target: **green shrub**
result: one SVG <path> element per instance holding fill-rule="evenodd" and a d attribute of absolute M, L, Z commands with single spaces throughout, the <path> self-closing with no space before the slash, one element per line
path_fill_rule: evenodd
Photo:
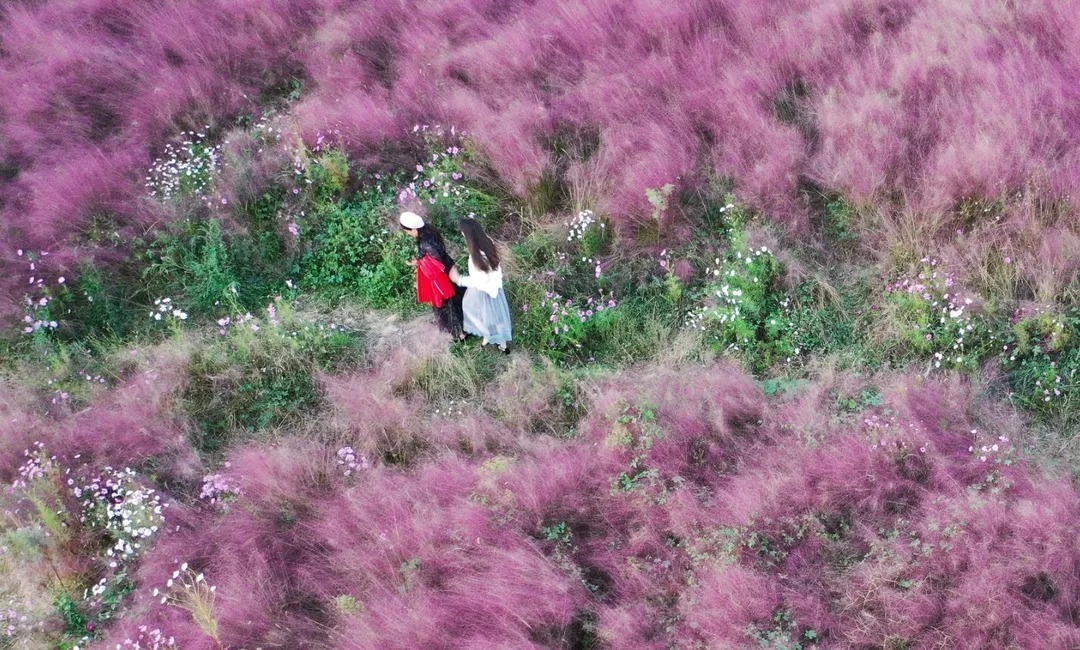
<path fill-rule="evenodd" d="M 400 237 L 388 241 L 384 244 L 381 257 L 377 263 L 363 267 L 360 271 L 357 281 L 356 292 L 362 303 L 377 309 L 388 309 L 403 313 L 419 311 L 421 307 L 416 301 L 416 270 L 407 263 L 416 257 L 416 245 L 411 239 Z"/>
<path fill-rule="evenodd" d="M 337 323 L 322 322 L 295 314 L 285 301 L 281 301 L 269 308 L 264 318 L 256 318 L 249 314 L 220 320 L 219 338 L 194 353 L 190 361 L 188 386 L 184 394 L 185 407 L 196 426 L 196 446 L 203 453 L 214 454 L 224 450 L 235 432 L 254 432 L 297 423 L 323 402 L 313 373 L 319 368 L 330 369 L 359 362 L 362 339 L 359 334 Z"/>
<path fill-rule="evenodd" d="M 1038 313 L 1023 316 L 1019 314 L 1001 349 L 1001 354 L 1015 397 L 1019 404 L 1042 417 L 1077 409 L 1076 393 L 1080 387 L 1080 310 L 1074 309 L 1065 315 Z"/>
<path fill-rule="evenodd" d="M 301 262 L 302 283 L 313 290 L 330 295 L 341 295 L 356 288 L 361 270 L 380 261 L 383 248 L 391 238 L 389 226 L 395 205 L 392 194 L 368 186 L 346 203 L 333 203 L 325 205 L 306 223 L 302 236 L 305 249 Z"/>
<path fill-rule="evenodd" d="M 143 273 L 144 286 L 135 298 L 147 305 L 160 297 L 168 297 L 195 316 L 215 316 L 241 309 L 254 309 L 282 287 L 287 278 L 289 265 L 286 251 L 272 224 L 280 199 L 273 194 L 265 194 L 250 207 L 247 232 L 226 234 L 218 220 L 183 220 L 170 225 L 167 230 L 145 245 L 140 255 L 147 265 Z"/>
<path fill-rule="evenodd" d="M 886 316 L 896 330 L 896 337 L 905 348 L 899 352 L 922 358 L 928 358 L 933 368 L 975 369 L 990 351 L 995 339 L 990 322 L 984 315 L 972 312 L 973 299 L 962 295 L 952 275 L 938 266 L 938 260 L 924 258 L 915 273 L 889 284 L 885 298 Z"/>
<path fill-rule="evenodd" d="M 726 256 L 714 260 L 715 267 L 706 268 L 706 280 L 699 306 L 690 313 L 686 325 L 704 332 L 707 344 L 716 351 L 730 353 L 746 359 L 751 368 L 760 371 L 779 361 L 789 361 L 801 352 L 793 340 L 794 326 L 789 315 L 792 302 L 780 286 L 783 270 L 781 264 L 766 246 L 751 250 L 746 246 L 740 233 L 736 233 L 735 241 Z"/>

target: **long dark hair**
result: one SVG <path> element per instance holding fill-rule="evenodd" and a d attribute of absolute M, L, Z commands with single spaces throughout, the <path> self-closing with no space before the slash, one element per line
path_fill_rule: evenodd
<path fill-rule="evenodd" d="M 486 234 L 477 220 L 473 218 L 465 218 L 460 221 L 460 229 L 465 238 L 471 261 L 479 270 L 486 272 L 499 268 L 499 257 L 494 243 Z"/>
<path fill-rule="evenodd" d="M 438 230 L 433 226 L 429 224 L 425 225 L 417 229 L 417 237 L 416 242 L 419 254 L 423 256 L 427 254 L 431 254 L 447 267 L 447 270 L 453 266 L 453 260 L 448 254 L 444 240 Z"/>
<path fill-rule="evenodd" d="M 417 230 L 418 234 L 418 239 L 426 237 L 433 239 L 441 247 L 445 249 L 445 243 L 439 231 L 432 225 L 426 223 Z"/>

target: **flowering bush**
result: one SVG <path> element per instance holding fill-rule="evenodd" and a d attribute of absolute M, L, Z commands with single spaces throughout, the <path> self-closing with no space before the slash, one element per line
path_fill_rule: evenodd
<path fill-rule="evenodd" d="M 900 277 L 887 288 L 887 304 L 891 307 L 893 320 L 900 327 L 899 336 L 912 350 L 932 358 L 932 368 L 975 369 L 988 350 L 994 337 L 985 321 L 974 310 L 974 300 L 964 293 L 956 283 L 954 275 L 943 269 L 936 258 L 923 258 L 917 274 L 910 277 Z"/>
<path fill-rule="evenodd" d="M 205 500 L 212 506 L 217 505 L 225 508 L 242 494 L 242 490 L 238 482 L 233 478 L 219 474 L 211 474 L 203 477 L 203 484 L 198 498 Z"/>
<path fill-rule="evenodd" d="M 66 278 L 60 275 L 56 280 L 56 290 L 48 283 L 45 276 L 50 274 L 46 269 L 48 251 L 33 252 L 18 249 L 15 256 L 27 266 L 26 272 L 28 276 L 27 284 L 35 294 L 26 294 L 23 299 L 24 314 L 23 319 L 23 333 L 40 342 L 47 340 L 50 334 L 60 326 L 54 314 L 56 306 L 52 304 L 54 299 L 54 291 L 63 291 Z"/>
<path fill-rule="evenodd" d="M 171 297 L 156 298 L 154 302 L 155 309 L 149 313 L 153 321 L 171 323 L 175 326 L 180 324 L 188 319 L 188 314 L 181 308 L 174 306 Z"/>
<path fill-rule="evenodd" d="M 44 536 L 40 548 L 52 570 L 48 585 L 59 590 L 55 605 L 65 622 L 65 638 L 80 643 L 95 639 L 99 627 L 111 620 L 133 588 L 130 576 L 136 563 L 145 553 L 164 527 L 165 500 L 130 468 L 117 469 L 109 466 L 98 469 L 80 461 L 79 455 L 67 460 L 48 453 L 43 442 L 38 442 L 23 454 L 25 459 L 12 486 L 11 495 L 16 506 L 7 513 L 16 534 L 33 538 L 35 529 L 44 528 Z M 43 623 L 20 619 L 27 631 Z M 12 626 L 9 637 L 19 631 Z"/>
<path fill-rule="evenodd" d="M 708 343 L 716 350 L 730 352 L 748 359 L 754 368 L 764 368 L 776 360 L 790 361 L 802 352 L 793 339 L 796 329 L 790 318 L 791 299 L 783 293 L 778 284 L 782 274 L 782 267 L 772 252 L 765 246 L 753 249 L 744 246 L 741 235 L 735 238 L 732 249 L 722 258 L 714 258 L 714 265 L 705 269 L 705 283 L 699 303 L 686 317 L 686 327 L 704 332 Z"/>
<path fill-rule="evenodd" d="M 1022 405 L 1040 416 L 1064 412 L 1073 406 L 1080 386 L 1080 311 L 1074 310 L 1064 315 L 1043 312 L 1039 310 L 1018 310 L 1014 316 L 1011 331 L 1002 337 L 1005 341 L 998 354 L 1009 374 L 1016 399 Z"/>
<path fill-rule="evenodd" d="M 599 254 L 604 243 L 607 232 L 607 223 L 602 220 L 598 221 L 592 210 L 585 210 L 565 223 L 569 230 L 566 241 L 577 245 L 580 253 L 590 258 Z"/>
<path fill-rule="evenodd" d="M 602 322 L 619 304 L 601 288 L 596 296 L 589 296 L 576 305 L 573 299 L 567 299 L 556 292 L 547 292 L 536 307 L 529 307 L 533 319 L 545 316 L 548 324 L 540 333 L 532 332 L 536 337 L 532 343 L 547 347 L 548 352 L 557 355 L 563 355 L 575 352 L 581 352 L 590 332 Z"/>
<path fill-rule="evenodd" d="M 466 134 L 452 126 L 447 130 L 441 125 L 418 125 L 413 126 L 412 134 L 420 138 L 426 157 L 418 162 L 410 181 L 398 192 L 398 203 L 404 205 L 417 202 L 433 213 L 446 215 L 449 219 L 437 224 L 448 235 L 457 232 L 455 220 L 462 217 L 487 217 L 496 208 L 492 197 L 466 181 L 467 167 L 473 160 Z"/>
<path fill-rule="evenodd" d="M 106 551 L 112 568 L 116 568 L 121 562 L 128 562 L 136 558 L 145 548 L 146 542 L 159 531 L 164 523 L 163 510 L 165 506 L 156 491 L 139 484 L 136 474 L 131 468 L 117 469 L 107 467 L 71 490 L 83 508 L 79 520 L 81 524 L 107 533 L 112 543 Z"/>
<path fill-rule="evenodd" d="M 337 451 L 337 464 L 342 470 L 343 475 L 347 478 L 357 473 L 370 469 L 371 464 L 368 458 L 365 454 L 357 454 L 353 448 L 348 446 L 342 448 Z"/>
<path fill-rule="evenodd" d="M 216 174 L 221 168 L 221 147 L 207 143 L 207 132 L 188 131 L 180 134 L 184 139 L 178 144 L 170 143 L 166 145 L 162 156 L 155 160 L 145 180 L 151 196 L 165 203 L 191 196 L 209 204 Z"/>
<path fill-rule="evenodd" d="M 350 171 L 348 155 L 339 147 L 340 133 L 332 129 L 329 133 L 318 132 L 313 146 L 309 148 L 300 140 L 290 152 L 292 162 L 290 180 L 286 183 L 293 186 L 290 190 L 291 195 L 299 195 L 306 192 L 312 195 L 303 197 L 314 204 L 313 208 L 318 211 L 322 206 L 340 196 L 345 189 L 349 179 Z"/>
<path fill-rule="evenodd" d="M 525 278 L 514 278 L 510 293 L 518 301 L 520 313 L 515 318 L 515 338 L 557 360 L 567 360 L 574 357 L 583 358 L 589 354 L 588 341 L 614 320 L 619 301 L 606 284 L 605 263 L 599 258 L 609 241 L 606 223 L 596 218 L 591 211 L 585 210 L 564 224 L 568 231 L 564 241 L 541 241 L 542 251 L 529 251 L 521 247 L 516 254 L 529 260 L 531 267 Z"/>

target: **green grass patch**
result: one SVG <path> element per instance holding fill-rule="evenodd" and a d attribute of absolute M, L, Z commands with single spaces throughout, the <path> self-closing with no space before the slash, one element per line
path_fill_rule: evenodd
<path fill-rule="evenodd" d="M 194 352 L 189 365 L 189 382 L 183 396 L 184 407 L 196 425 L 196 447 L 204 454 L 212 455 L 224 451 L 236 436 L 295 424 L 320 406 L 324 400 L 314 375 L 318 369 L 332 370 L 358 364 L 363 358 L 363 335 L 358 331 L 324 319 L 315 320 L 292 313 L 285 303 L 279 303 L 275 314 L 261 318 L 241 318 L 225 324 L 219 337 Z"/>

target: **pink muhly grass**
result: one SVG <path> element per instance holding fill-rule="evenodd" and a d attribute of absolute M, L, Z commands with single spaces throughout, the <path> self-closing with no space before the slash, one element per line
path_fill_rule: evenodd
<path fill-rule="evenodd" d="M 64 448 L 69 453 L 81 453 L 86 460 L 103 464 L 139 466 L 152 459 L 165 471 L 183 476 L 194 470 L 199 463 L 181 424 L 170 412 L 172 397 L 179 388 L 181 379 L 175 372 L 149 370 L 133 376 L 114 392 L 105 395 L 87 410 L 75 416 L 62 435 Z"/>
<path fill-rule="evenodd" d="M 9 381 L 0 381 L 0 481 L 10 484 L 15 479 L 19 465 L 25 461 L 24 451 L 31 448 L 35 441 L 51 442 L 51 436 L 46 436 L 51 428 L 42 416 L 33 409 L 38 403 L 31 391 Z"/>
<path fill-rule="evenodd" d="M 738 566 L 718 567 L 702 576 L 700 584 L 689 590 L 681 604 L 681 613 L 685 620 L 684 640 L 699 640 L 707 645 L 723 646 L 728 645 L 737 647 L 747 643 L 746 630 L 753 623 L 769 621 L 776 610 L 780 608 L 783 602 L 777 585 L 767 577 L 748 569 Z"/>
<path fill-rule="evenodd" d="M 347 437 L 342 443 L 348 444 L 373 459 L 386 460 L 393 462 L 410 462 L 429 444 L 424 432 L 424 425 L 419 413 L 423 406 L 417 402 L 390 394 L 389 387 L 377 376 L 360 374 L 350 377 L 324 377 L 321 383 L 325 386 L 332 407 L 336 412 Z"/>
<path fill-rule="evenodd" d="M 475 486 L 475 470 L 465 465 L 448 462 L 429 468 L 413 478 L 389 472 L 378 472 L 369 483 L 325 505 L 323 522 L 332 564 L 346 570 L 348 589 L 363 605 L 364 616 L 342 619 L 344 638 L 378 639 L 395 647 L 427 647 L 438 639 L 453 638 L 464 644 L 470 641 L 529 646 L 529 629 L 567 626 L 575 608 L 570 585 L 523 540 L 508 530 L 490 526 L 487 509 L 465 498 Z"/>
<path fill-rule="evenodd" d="M 304 78 L 306 92 L 293 113 L 300 133 L 339 128 L 353 159 L 376 165 L 398 135 L 417 122 L 451 122 L 473 134 L 503 185 L 522 195 L 553 169 L 546 143 L 562 124 L 594 128 L 602 135 L 594 159 L 569 163 L 579 189 L 619 223 L 649 215 L 643 189 L 670 182 L 690 188 L 710 174 L 733 178 L 745 203 L 798 230 L 808 217 L 796 197 L 800 178 L 811 179 L 864 205 L 883 207 L 890 196 L 902 196 L 914 214 L 937 215 L 967 196 L 990 198 L 1039 177 L 1038 196 L 1053 201 L 1069 196 L 1080 179 L 1076 74 L 1055 46 L 1075 39 L 1080 14 L 1070 5 L 1034 2 L 1011 13 L 962 4 L 895 2 L 883 6 L 836 3 L 767 7 L 747 1 L 669 5 L 642 2 L 613 10 L 611 3 L 500 3 L 497 10 L 452 0 L 408 8 L 390 3 L 340 6 L 320 0 L 189 3 L 147 8 L 125 0 L 84 0 L 66 5 L 16 6 L 5 13 L 4 151 L 0 152 L 18 173 L 0 182 L 4 203 L 0 247 L 52 245 L 95 212 L 109 212 L 129 231 L 155 221 L 140 201 L 142 171 L 167 139 L 180 130 L 208 125 L 223 130 L 237 114 L 257 110 L 256 97 L 289 76 Z"/>
<path fill-rule="evenodd" d="M 46 404 L 41 404 L 41 413 L 31 410 L 37 400 L 14 389 L 4 388 L 3 394 L 22 395 L 18 407 L 0 395 L 0 414 L 4 423 L 0 429 L 0 477 L 5 476 L 22 462 L 22 450 L 29 448 L 32 442 L 42 442 L 50 454 L 56 455 L 71 467 L 86 465 L 94 467 L 141 467 L 152 462 L 162 474 L 183 481 L 192 479 L 198 472 L 201 464 L 189 442 L 182 424 L 172 413 L 170 400 L 179 386 L 180 377 L 174 368 L 163 367 L 136 373 L 114 390 L 98 393 L 87 407 L 76 414 L 55 418 L 44 415 Z"/>
<path fill-rule="evenodd" d="M 830 406 L 830 390 L 859 386 L 844 378 L 822 381 L 826 388 L 768 401 L 748 375 L 727 364 L 695 368 L 639 369 L 600 382 L 576 439 L 530 438 L 518 425 L 510 429 L 473 409 L 459 419 L 435 415 L 415 398 L 395 397 L 379 377 L 404 371 L 377 367 L 367 374 L 323 379 L 332 402 L 349 424 L 353 453 L 378 453 L 388 431 L 434 441 L 438 453 L 417 454 L 404 468 L 373 455 L 373 466 L 345 476 L 332 446 L 296 439 L 232 450 L 220 472 L 241 488 L 227 506 L 183 505 L 199 486 L 183 473 L 162 534 L 139 564 L 133 613 L 108 636 L 120 642 L 133 621 L 164 629 L 191 648 L 213 647 L 188 613 L 151 595 L 185 562 L 218 588 L 215 610 L 221 641 L 230 645 L 436 647 L 450 639 L 461 646 L 546 647 L 572 644 L 585 620 L 594 622 L 601 641 L 629 648 L 700 644 L 738 647 L 753 642 L 747 631 L 776 629 L 778 614 L 790 616 L 792 639 L 812 628 L 824 644 L 863 645 L 898 636 L 916 643 L 1041 646 L 1074 644 L 1077 632 L 1071 617 L 1078 591 L 1077 497 L 1069 482 L 1040 476 L 1004 446 L 1017 435 L 1017 422 L 1000 409 L 987 408 L 977 390 L 961 382 L 933 382 L 905 375 L 882 376 L 882 405 L 845 417 L 809 416 Z M 152 448 L 136 437 L 125 453 L 104 441 L 87 419 L 92 411 L 60 424 L 56 445 L 69 438 L 96 463 L 118 454 L 132 462 L 172 457 L 169 443 Z M 136 382 L 101 398 L 100 405 L 118 404 L 110 425 L 131 427 L 163 417 Z M 993 463 L 967 449 L 998 443 Z M 146 411 L 122 404 L 142 396 Z M 16 414 L 10 398 L 0 406 Z"/>

